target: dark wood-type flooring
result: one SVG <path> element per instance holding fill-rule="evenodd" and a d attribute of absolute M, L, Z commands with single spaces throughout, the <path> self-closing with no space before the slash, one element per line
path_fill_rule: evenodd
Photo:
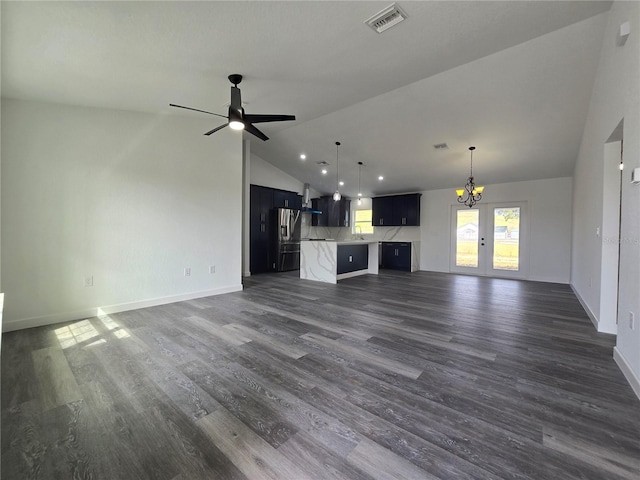
<path fill-rule="evenodd" d="M 612 359 L 613 337 L 596 333 L 569 286 L 423 272 L 407 273 L 382 271 L 380 275 L 351 278 L 334 285 L 300 280 L 290 273 L 248 278 L 241 292 L 5 334 L 2 351 L 2 473 L 4 479 L 184 480 L 205 479 L 493 479 L 608 480 L 640 478 L 640 403 Z"/>

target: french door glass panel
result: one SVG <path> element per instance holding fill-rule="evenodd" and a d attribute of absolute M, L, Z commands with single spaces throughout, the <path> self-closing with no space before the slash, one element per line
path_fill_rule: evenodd
<path fill-rule="evenodd" d="M 464 267 L 477 268 L 479 263 L 479 248 L 478 243 L 479 221 L 479 209 L 458 209 L 456 212 L 456 238 L 455 261 L 456 267 Z"/>
<path fill-rule="evenodd" d="M 525 278 L 526 256 L 526 202 L 511 202 L 503 204 L 481 204 L 471 208 L 456 205 L 452 208 L 451 257 L 451 272 L 508 277 Z"/>
<path fill-rule="evenodd" d="M 495 270 L 518 271 L 520 266 L 519 256 L 520 248 L 519 242 L 520 232 L 520 215 L 521 211 L 520 207 L 493 207 L 493 223 L 494 227 L 493 242 L 492 268 Z"/>

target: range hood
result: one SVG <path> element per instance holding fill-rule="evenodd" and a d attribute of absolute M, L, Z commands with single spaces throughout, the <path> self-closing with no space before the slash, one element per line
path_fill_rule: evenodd
<path fill-rule="evenodd" d="M 310 197 L 310 184 L 305 182 L 303 189 L 303 199 L 301 212 L 305 213 L 316 214 L 322 214 L 322 211 L 316 210 L 312 208 L 312 203 Z"/>
<path fill-rule="evenodd" d="M 307 207 L 303 206 L 301 210 L 302 213 L 318 214 L 322 214 L 322 211 L 317 210 Z"/>

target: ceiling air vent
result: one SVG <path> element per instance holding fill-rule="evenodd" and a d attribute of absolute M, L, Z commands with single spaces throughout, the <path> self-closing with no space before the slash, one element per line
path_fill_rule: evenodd
<path fill-rule="evenodd" d="M 439 150 L 449 149 L 447 143 L 439 143 L 441 144 L 437 144 L 433 145 L 434 149 Z"/>
<path fill-rule="evenodd" d="M 407 14 L 395 3 L 388 7 L 373 16 L 364 22 L 367 25 L 378 33 L 381 33 L 407 18 Z"/>
<path fill-rule="evenodd" d="M 316 162 L 317 165 L 326 166 L 330 165 L 329 164 L 328 162 L 324 161 L 320 161 Z"/>

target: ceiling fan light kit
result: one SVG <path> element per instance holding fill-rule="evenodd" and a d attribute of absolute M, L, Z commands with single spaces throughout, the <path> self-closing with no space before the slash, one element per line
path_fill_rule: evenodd
<path fill-rule="evenodd" d="M 471 152 L 470 169 L 470 174 L 463 189 L 457 189 L 456 191 L 458 204 L 459 203 L 463 204 L 471 208 L 482 198 L 482 194 L 484 190 L 484 186 L 475 186 L 472 168 L 473 162 L 473 152 L 476 147 L 471 145 L 468 150 Z"/>
<path fill-rule="evenodd" d="M 268 140 L 269 137 L 252 124 L 259 123 L 289 121 L 295 120 L 295 115 L 263 114 L 246 114 L 242 105 L 241 92 L 237 85 L 241 83 L 243 77 L 239 74 L 231 74 L 228 78 L 233 85 L 231 88 L 231 101 L 228 110 L 227 116 L 194 108 L 173 104 L 169 106 L 204 113 L 228 119 L 228 122 L 205 133 L 204 135 L 208 136 L 220 130 L 228 125 L 232 130 L 245 130 L 264 141 Z"/>

